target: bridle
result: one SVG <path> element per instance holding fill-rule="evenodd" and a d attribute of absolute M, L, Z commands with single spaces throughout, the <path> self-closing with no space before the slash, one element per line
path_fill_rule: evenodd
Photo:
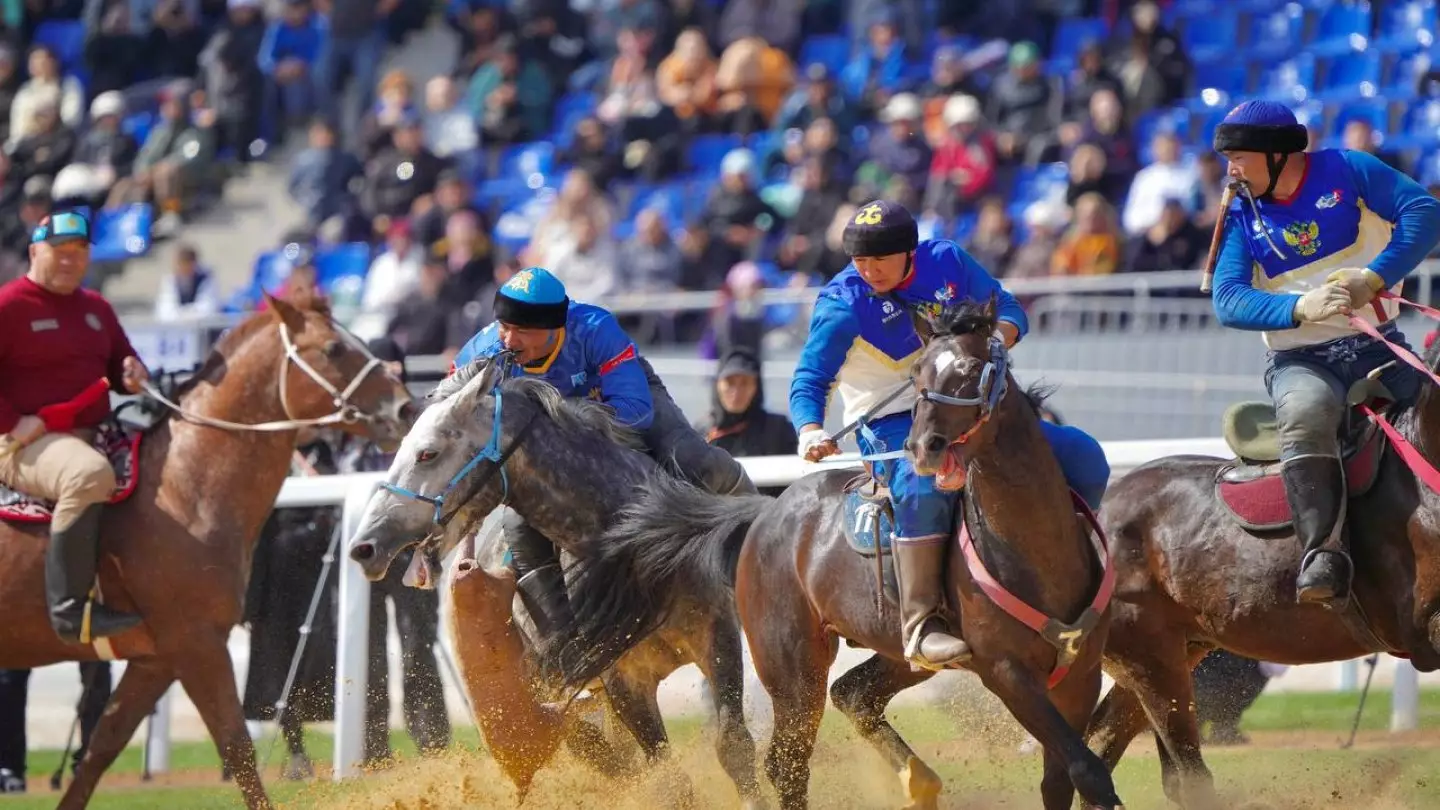
<path fill-rule="evenodd" d="M 238 423 L 206 416 L 186 409 L 166 396 L 149 380 L 141 386 L 145 394 L 168 407 L 185 420 L 196 424 L 233 431 L 264 432 L 279 432 L 308 427 L 320 427 L 338 424 L 375 423 L 380 417 L 366 412 L 351 404 L 351 399 L 375 369 L 382 367 L 382 362 L 357 338 L 342 326 L 332 322 L 331 326 L 354 348 L 361 352 L 367 360 L 364 366 L 342 390 L 332 384 L 302 357 L 292 338 L 288 325 L 282 322 L 277 325 L 285 356 L 279 368 L 279 396 L 282 410 L 288 419 L 261 423 Z M 287 380 L 291 362 L 330 395 L 336 411 L 325 416 L 309 419 L 294 419 L 288 405 Z"/>
<path fill-rule="evenodd" d="M 978 407 L 981 413 L 973 425 L 952 441 L 950 445 L 964 445 L 986 424 L 1008 391 L 1009 355 L 1000 336 L 992 336 L 989 341 L 990 358 L 982 369 L 976 395 L 972 397 L 953 396 L 921 388 L 918 393 L 919 399 L 943 405 L 962 407 Z M 942 369 L 937 369 L 936 378 L 953 367 L 958 358 Z"/>
<path fill-rule="evenodd" d="M 505 464 L 522 445 L 537 423 L 537 414 L 533 413 L 517 433 L 507 449 L 501 450 L 503 430 L 503 408 L 504 396 L 500 384 L 507 378 L 512 357 L 508 352 L 491 361 L 501 363 L 500 372 L 488 395 L 493 397 L 494 403 L 491 434 L 485 445 L 458 471 L 453 475 L 439 493 L 432 496 L 386 481 L 379 482 L 376 487 L 404 498 L 430 504 L 434 509 L 432 524 L 442 532 L 460 510 L 460 506 L 447 513 L 444 508 L 457 487 L 485 461 L 493 463 L 458 502 L 462 505 L 482 489 L 495 474 L 500 475 L 502 490 L 500 505 L 507 504 L 509 495 L 509 482 Z M 421 541 L 422 548 L 440 532 L 433 531 Z"/>

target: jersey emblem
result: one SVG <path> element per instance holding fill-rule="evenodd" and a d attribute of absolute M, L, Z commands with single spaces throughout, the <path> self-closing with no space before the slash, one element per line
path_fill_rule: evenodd
<path fill-rule="evenodd" d="M 1319 197 L 1316 201 L 1315 207 L 1322 210 L 1332 208 L 1339 204 L 1342 199 L 1342 194 L 1340 190 L 1336 189 L 1329 194 Z"/>
<path fill-rule="evenodd" d="M 86 324 L 96 331 L 102 331 L 103 327 L 101 322 L 97 315 L 93 313 L 86 313 L 85 318 Z"/>
<path fill-rule="evenodd" d="M 1321 246 L 1318 223 L 1314 221 L 1306 223 L 1298 222 L 1292 223 L 1284 229 L 1283 236 L 1285 241 L 1299 256 L 1306 257 L 1314 255 Z"/>

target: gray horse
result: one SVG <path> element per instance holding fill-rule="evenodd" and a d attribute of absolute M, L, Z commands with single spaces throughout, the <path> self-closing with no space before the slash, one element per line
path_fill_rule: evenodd
<path fill-rule="evenodd" d="M 609 408 L 593 401 L 564 399 L 552 385 L 533 378 L 505 379 L 500 359 L 475 362 L 440 385 L 403 443 L 385 481 L 372 496 L 349 551 L 371 580 L 380 579 L 401 550 L 419 545 L 408 581 L 434 584 L 436 564 L 496 508 L 504 504 L 565 550 L 574 549 L 581 538 L 598 536 L 659 466 L 642 451 L 642 437 L 615 421 Z M 736 786 L 745 807 L 764 807 L 755 771 L 755 744 L 743 722 L 742 634 L 733 603 L 707 604 L 691 603 L 600 677 L 615 716 L 630 730 L 650 763 L 657 764 L 668 757 L 669 744 L 656 699 L 659 681 L 691 662 L 709 679 L 720 732 L 717 742 L 719 761 Z M 477 715 L 487 696 L 473 695 Z M 457 615 L 456 629 L 466 627 Z"/>

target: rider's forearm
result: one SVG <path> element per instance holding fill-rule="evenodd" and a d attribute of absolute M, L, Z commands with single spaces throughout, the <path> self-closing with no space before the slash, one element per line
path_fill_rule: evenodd
<path fill-rule="evenodd" d="M 1294 311 L 1299 295 L 1274 293 L 1253 288 L 1251 277 L 1254 271 L 1254 261 L 1245 242 L 1241 226 L 1233 221 L 1228 223 L 1224 246 L 1220 252 L 1213 281 L 1212 305 L 1219 321 L 1225 327 L 1251 331 L 1276 331 L 1294 328 L 1297 324 Z"/>

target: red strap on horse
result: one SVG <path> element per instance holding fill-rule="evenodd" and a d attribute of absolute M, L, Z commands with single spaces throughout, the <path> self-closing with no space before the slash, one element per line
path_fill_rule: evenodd
<path fill-rule="evenodd" d="M 1050 641 L 1045 632 L 1053 623 L 1064 624 L 1032 607 L 1009 591 L 992 576 L 980 558 L 967 525 L 962 521 L 959 540 L 972 578 L 989 599 L 1008 614 Z M 1087 609 L 1098 615 L 1102 615 L 1108 606 L 1114 591 L 1116 576 L 1115 567 L 1101 526 L 1087 503 L 1072 489 L 1071 496 L 1076 509 L 1086 520 L 1092 530 L 1090 539 L 1102 563 L 1102 578 L 1094 598 Z M 1047 687 L 1052 689 L 1064 679 L 1070 668 L 1070 662 L 1060 662 L 1057 650 L 1057 665 L 1048 679 Z M 1072 644 L 1077 647 L 1083 642 L 1084 631 L 1073 637 Z M 1077 621 L 1084 620 L 1084 611 Z"/>
<path fill-rule="evenodd" d="M 71 430 L 80 414 L 100 401 L 107 396 L 111 386 L 107 378 L 101 378 L 88 386 L 69 401 L 44 406 L 38 410 L 37 415 L 43 422 L 48 432 L 58 432 Z"/>
<path fill-rule="evenodd" d="M 1382 414 L 1376 412 L 1367 405 L 1361 404 L 1359 409 L 1377 423 L 1401 458 L 1416 476 L 1433 491 L 1440 493 L 1440 474 L 1411 443 L 1402 436 Z M 1375 326 L 1361 318 L 1352 315 L 1349 320 L 1354 328 L 1381 342 L 1393 352 L 1398 359 L 1418 370 L 1436 385 L 1440 385 L 1440 377 L 1411 351 L 1385 339 Z M 1409 306 L 1434 319 L 1440 320 L 1440 310 L 1408 300 L 1385 290 L 1377 294 L 1376 299 L 1387 299 Z"/>

